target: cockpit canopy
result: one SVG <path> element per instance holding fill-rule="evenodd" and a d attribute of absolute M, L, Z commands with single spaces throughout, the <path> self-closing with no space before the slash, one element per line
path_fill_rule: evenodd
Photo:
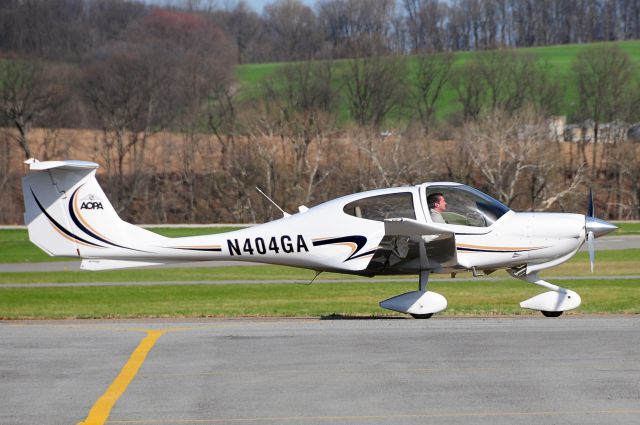
<path fill-rule="evenodd" d="M 511 210 L 498 201 L 482 192 L 471 187 L 463 185 L 433 185 L 426 188 L 425 201 L 432 194 L 439 193 L 443 195 L 446 201 L 447 207 L 445 211 L 441 214 L 447 224 L 461 225 L 479 227 L 486 227 L 490 226 L 506 213 Z M 431 209 L 432 205 L 427 207 Z"/>
<path fill-rule="evenodd" d="M 382 221 L 389 218 L 397 218 L 401 217 L 406 218 L 416 219 L 412 192 L 399 192 L 362 198 L 345 205 L 343 211 L 347 214 L 357 217 L 371 220 Z"/>
<path fill-rule="evenodd" d="M 481 227 L 488 227 L 509 211 L 507 207 L 484 193 L 465 185 L 436 184 L 427 186 L 421 202 L 416 201 L 415 205 L 422 205 L 425 211 L 416 211 L 414 204 L 414 192 L 400 189 L 396 192 L 375 195 L 358 199 L 345 205 L 343 211 L 347 214 L 360 218 L 378 221 L 383 221 L 390 218 L 407 218 L 416 219 L 417 214 L 428 216 L 432 220 L 430 210 L 431 206 L 426 206 L 429 195 L 438 193 L 445 197 L 447 208 L 441 215 L 447 224 Z"/>

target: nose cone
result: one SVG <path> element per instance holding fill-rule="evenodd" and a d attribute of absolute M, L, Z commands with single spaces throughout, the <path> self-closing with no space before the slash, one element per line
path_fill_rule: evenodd
<path fill-rule="evenodd" d="M 585 219 L 585 229 L 587 233 L 592 231 L 596 238 L 607 234 L 619 228 L 612 224 L 600 219 L 593 217 L 586 216 Z"/>

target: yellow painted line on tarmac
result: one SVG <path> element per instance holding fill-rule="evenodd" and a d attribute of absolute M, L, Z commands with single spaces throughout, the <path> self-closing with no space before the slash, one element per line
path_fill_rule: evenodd
<path fill-rule="evenodd" d="M 507 411 L 481 412 L 454 412 L 432 413 L 400 414 L 381 415 L 311 416 L 254 417 L 236 418 L 187 419 L 157 419 L 123 420 L 109 421 L 109 424 L 129 424 L 133 425 L 152 424 L 203 424 L 271 422 L 275 423 L 292 422 L 300 423 L 310 421 L 346 421 L 353 420 L 364 421 L 369 420 L 376 421 L 385 420 L 389 421 L 407 419 L 449 418 L 514 417 L 570 416 L 600 415 L 640 414 L 640 409 L 604 409 L 602 410 L 568 411 L 533 411 L 529 412 Z"/>
<path fill-rule="evenodd" d="M 98 399 L 89 412 L 87 418 L 83 421 L 78 423 L 78 425 L 101 425 L 105 423 L 112 409 L 115 404 L 125 391 L 136 375 L 150 351 L 161 336 L 170 330 L 145 330 L 147 335 L 136 348 L 123 368 L 104 394 Z"/>

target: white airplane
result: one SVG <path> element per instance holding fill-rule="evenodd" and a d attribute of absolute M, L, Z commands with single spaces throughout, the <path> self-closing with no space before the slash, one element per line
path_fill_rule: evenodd
<path fill-rule="evenodd" d="M 550 290 L 519 303 L 521 307 L 540 311 L 546 316 L 557 316 L 580 305 L 581 299 L 577 293 L 545 281 L 538 276 L 539 272 L 569 260 L 586 241 L 589 248 L 592 272 L 594 257 L 594 238 L 613 231 L 618 227 L 593 217 L 593 203 L 590 199 L 588 214 L 515 212 L 486 194 L 463 184 L 442 182 L 368 191 L 338 198 L 311 208 L 301 206 L 298 213 L 256 226 L 221 234 L 174 238 L 165 237 L 121 220 L 95 178 L 97 163 L 83 161 L 27 161 L 31 172 L 23 178 L 26 223 L 31 241 L 50 255 L 82 258 L 81 269 L 100 270 L 200 261 L 229 260 L 257 262 L 366 276 L 410 274 L 419 275 L 419 289 L 380 302 L 381 307 L 421 318 L 427 318 L 447 308 L 447 300 L 440 294 L 427 290 L 429 274 L 471 271 L 475 277 L 504 268 L 515 278 L 541 286 Z M 436 223 L 431 213 L 444 198 L 447 206 Z"/>

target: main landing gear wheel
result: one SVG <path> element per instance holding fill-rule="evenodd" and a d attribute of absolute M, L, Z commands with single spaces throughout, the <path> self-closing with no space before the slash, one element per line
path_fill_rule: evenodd
<path fill-rule="evenodd" d="M 542 314 L 546 317 L 558 317 L 562 315 L 563 313 L 563 311 L 541 311 Z"/>
<path fill-rule="evenodd" d="M 413 318 L 418 319 L 428 319 L 432 317 L 434 313 L 430 313 L 428 314 L 410 314 Z"/>
<path fill-rule="evenodd" d="M 447 300 L 440 294 L 426 290 L 430 270 L 422 270 L 420 273 L 419 290 L 405 293 L 380 302 L 380 307 L 394 311 L 411 315 L 414 319 L 427 319 L 432 318 L 433 314 L 444 310 L 447 306 Z M 421 255 L 427 255 L 422 252 L 424 247 L 422 244 Z"/>

